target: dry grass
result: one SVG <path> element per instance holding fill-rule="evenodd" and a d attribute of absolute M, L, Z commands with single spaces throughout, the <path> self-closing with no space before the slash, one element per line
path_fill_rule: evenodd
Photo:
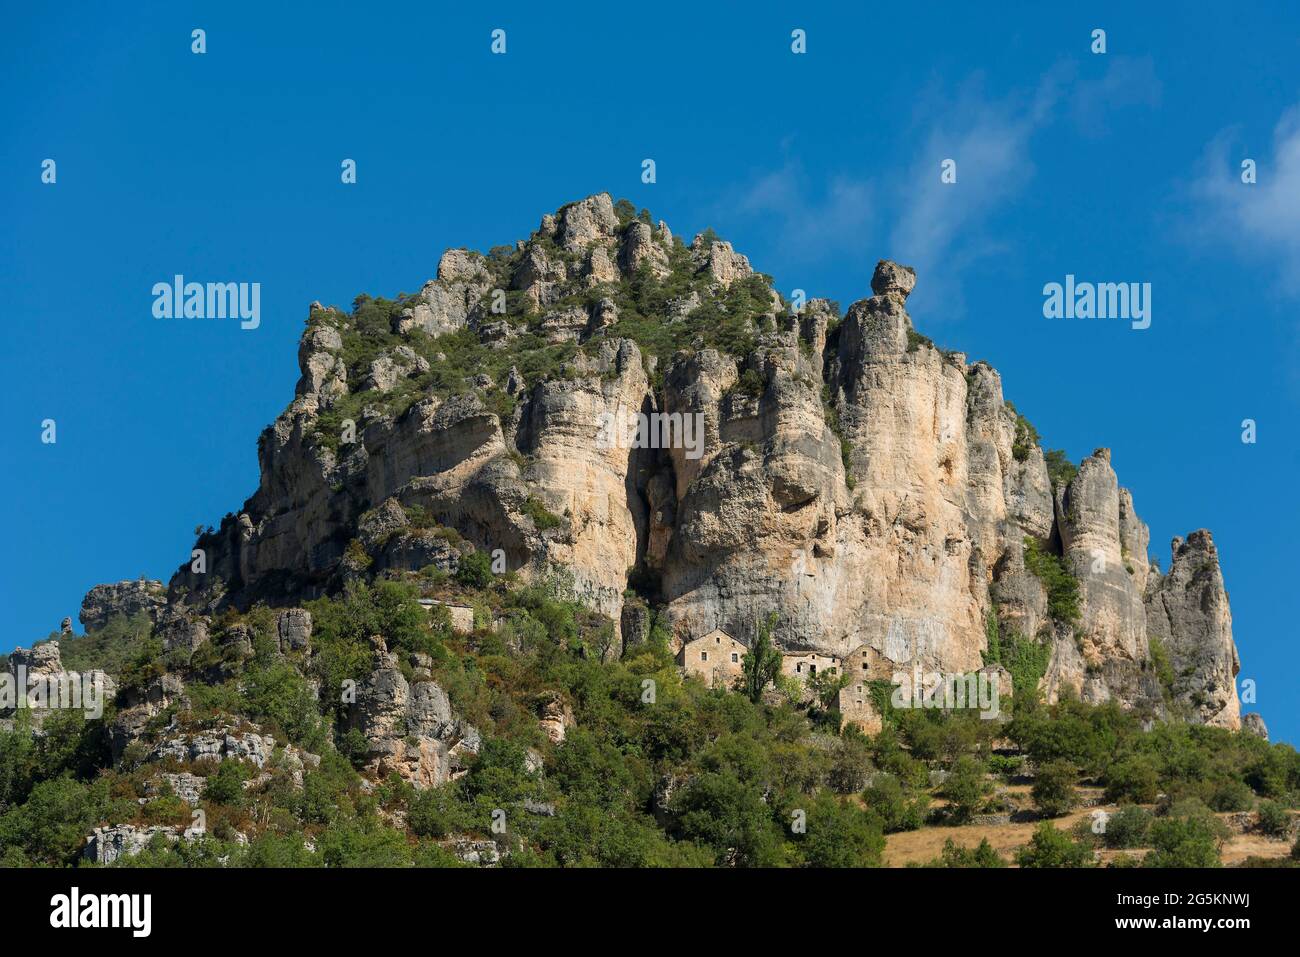
<path fill-rule="evenodd" d="M 916 831 L 898 833 L 887 836 L 883 862 L 890 867 L 904 867 L 913 863 L 924 863 L 939 857 L 946 840 L 951 839 L 957 846 L 974 849 L 983 838 L 1010 864 L 1017 850 L 1029 842 L 1038 822 L 1020 822 L 1001 825 L 975 825 L 926 827 Z M 1291 845 L 1289 841 L 1270 839 L 1255 833 L 1233 833 L 1222 847 L 1221 856 L 1224 866 L 1235 866 L 1250 857 L 1279 858 L 1288 856 Z M 1096 809 L 1114 813 L 1119 806 L 1107 804 L 1096 807 L 1080 808 L 1051 822 L 1059 829 L 1069 831 L 1079 819 L 1088 819 Z M 1099 854 L 1100 862 L 1105 863 L 1123 855 L 1144 856 L 1145 849 L 1117 850 L 1102 849 Z M 1082 795 L 1093 789 L 1079 788 Z"/>

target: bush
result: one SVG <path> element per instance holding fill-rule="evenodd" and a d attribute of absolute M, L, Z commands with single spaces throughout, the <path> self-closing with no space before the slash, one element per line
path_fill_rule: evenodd
<path fill-rule="evenodd" d="M 897 778 L 889 774 L 877 774 L 875 780 L 863 793 L 864 804 L 881 819 L 885 833 L 919 829 L 924 824 L 928 805 L 928 797 L 923 794 L 909 796 Z"/>
<path fill-rule="evenodd" d="M 1043 822 L 1038 825 L 1030 842 L 1017 853 L 1016 859 L 1019 866 L 1025 868 L 1088 867 L 1092 862 L 1092 851 L 1085 845 L 1077 842 L 1064 832 L 1057 829 L 1050 822 Z"/>
<path fill-rule="evenodd" d="M 243 784 L 248 776 L 247 769 L 243 763 L 235 759 L 224 758 L 212 774 L 208 776 L 203 794 L 205 800 L 220 804 L 240 806 L 244 803 L 245 795 Z"/>
<path fill-rule="evenodd" d="M 1226 835 L 1226 829 L 1207 807 L 1198 801 L 1190 800 L 1175 805 L 1167 816 L 1154 821 L 1149 831 L 1153 849 L 1144 860 L 1144 867 L 1202 868 L 1220 866 L 1219 850 Z"/>
<path fill-rule="evenodd" d="M 1143 846 L 1147 839 L 1152 817 L 1150 812 L 1136 805 L 1125 805 L 1109 816 L 1103 836 L 1106 846 L 1110 848 L 1131 848 Z"/>
<path fill-rule="evenodd" d="M 462 585 L 469 588 L 483 589 L 488 587 L 493 583 L 494 577 L 490 555 L 483 551 L 476 551 L 460 557 L 456 572 L 456 579 Z"/>
<path fill-rule="evenodd" d="M 541 500 L 533 496 L 529 496 L 526 500 L 522 510 L 533 521 L 537 531 L 542 532 L 558 527 L 563 524 L 563 520 L 549 511 Z"/>
<path fill-rule="evenodd" d="M 947 814 L 949 821 L 953 823 L 965 823 L 977 811 L 989 789 L 989 783 L 985 780 L 983 767 L 971 756 L 963 756 L 956 761 L 943 784 L 940 793 L 949 803 Z"/>
<path fill-rule="evenodd" d="M 1054 761 L 1039 767 L 1031 792 L 1035 807 L 1043 814 L 1050 817 L 1058 817 L 1068 812 L 1075 804 L 1074 782 L 1077 774 L 1076 770 L 1068 761 Z"/>
<path fill-rule="evenodd" d="M 1026 568 L 1043 584 L 1048 596 L 1048 613 L 1054 620 L 1067 625 L 1075 625 L 1080 619 L 1079 590 L 1078 581 L 1071 573 L 1062 557 L 1045 550 L 1042 544 L 1033 536 L 1024 536 L 1024 560 Z"/>
<path fill-rule="evenodd" d="M 1228 779 L 1215 784 L 1211 790 L 1207 802 L 1212 809 L 1219 812 L 1237 812 L 1249 809 L 1254 802 L 1254 794 L 1251 788 L 1242 781 L 1235 779 Z"/>
<path fill-rule="evenodd" d="M 1158 778 L 1155 766 L 1145 757 L 1134 756 L 1115 763 L 1109 768 L 1105 775 L 1105 800 L 1112 802 L 1129 801 L 1140 804 L 1154 803 L 1158 792 Z"/>
<path fill-rule="evenodd" d="M 1261 832 L 1272 837 L 1283 839 L 1289 836 L 1292 825 L 1291 816 L 1284 807 L 1278 803 L 1270 800 L 1260 802 L 1257 812 L 1257 826 Z"/>
<path fill-rule="evenodd" d="M 1006 861 L 995 851 L 986 838 L 981 839 L 979 845 L 974 849 L 958 846 L 950 838 L 945 841 L 940 857 L 929 862 L 926 867 L 963 868 L 1000 868 L 1006 866 Z"/>
<path fill-rule="evenodd" d="M 873 814 L 844 803 L 827 791 L 822 791 L 817 794 L 808 810 L 805 832 L 797 843 L 806 867 L 879 867 L 885 843 L 879 819 Z"/>
<path fill-rule="evenodd" d="M 1045 450 L 1044 456 L 1049 478 L 1053 486 L 1060 488 L 1065 488 L 1078 472 L 1078 467 L 1069 460 L 1066 451 L 1058 449 Z"/>

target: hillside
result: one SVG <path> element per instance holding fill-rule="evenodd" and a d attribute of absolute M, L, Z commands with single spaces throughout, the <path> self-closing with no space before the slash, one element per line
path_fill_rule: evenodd
<path fill-rule="evenodd" d="M 1231 615 L 1213 537 L 1203 529 L 1174 540 L 1167 573 L 1148 557 L 1149 534 L 1103 447 L 1077 465 L 1050 449 L 1009 401 L 992 366 L 939 348 L 915 329 L 905 304 L 918 278 L 910 268 L 881 260 L 868 296 L 844 310 L 826 299 L 787 300 L 728 243 L 706 231 L 687 244 L 645 212 L 600 193 L 547 215 L 529 239 L 488 251 L 448 250 L 420 293 L 308 310 L 294 399 L 259 439 L 260 486 L 242 506 L 202 533 L 169 584 L 140 580 L 97 586 L 82 604 L 83 636 L 65 631 L 8 657 L 6 674 L 53 677 L 100 672 L 109 689 L 103 716 L 56 708 L 0 709 L 0 864 L 50 864 L 863 866 L 921 860 L 886 850 L 886 833 L 1047 823 L 1047 831 L 1016 832 L 1022 866 L 1112 860 L 1113 841 L 1085 828 L 1069 837 L 1049 824 L 1093 796 L 1127 812 L 1125 841 L 1155 865 L 1216 863 L 1234 825 L 1286 855 L 1300 783 L 1300 758 L 1239 709 Z M 891 692 L 900 674 L 966 676 L 995 688 L 991 709 L 914 707 Z M 1005 844 L 973 861 L 989 866 L 1014 857 Z M 956 844 L 935 863 L 968 864 Z"/>

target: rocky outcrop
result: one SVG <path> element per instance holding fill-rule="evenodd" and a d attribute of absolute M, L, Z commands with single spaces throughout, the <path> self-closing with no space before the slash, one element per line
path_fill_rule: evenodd
<path fill-rule="evenodd" d="M 277 621 L 277 633 L 279 649 L 283 655 L 292 652 L 309 652 L 312 629 L 312 620 L 309 612 L 300 608 L 291 608 L 280 612 Z"/>
<path fill-rule="evenodd" d="M 1248 713 L 1241 716 L 1241 724 L 1242 730 L 1266 741 L 1270 740 L 1267 727 L 1261 715 L 1257 713 Z"/>
<path fill-rule="evenodd" d="M 82 852 L 84 859 L 99 865 L 109 865 L 123 858 L 136 856 L 142 851 L 159 835 L 168 843 L 174 843 L 181 839 L 181 827 L 159 825 L 144 827 L 126 824 L 95 828 Z"/>
<path fill-rule="evenodd" d="M 39 732 L 49 715 L 56 710 L 76 710 L 98 719 L 112 703 L 117 693 L 117 681 L 100 668 L 82 672 L 68 671 L 63 664 L 60 646 L 56 640 L 35 644 L 30 650 L 18 646 L 9 653 L 4 668 L 4 694 L 0 696 L 0 720 L 5 728 L 12 728 L 14 717 L 20 709 L 29 714 L 32 728 Z"/>
<path fill-rule="evenodd" d="M 1191 720 L 1235 729 L 1241 726 L 1240 705 L 1234 679 L 1241 668 L 1232 634 L 1231 615 L 1216 548 L 1210 532 L 1203 529 L 1172 541 L 1172 562 L 1168 574 L 1152 576 L 1147 601 L 1147 624 L 1150 635 L 1165 644 L 1174 675 L 1172 693 L 1177 706 L 1186 710 Z"/>
<path fill-rule="evenodd" d="M 95 585 L 84 597 L 78 619 L 87 631 L 95 631 L 104 627 L 110 619 L 119 616 L 128 618 L 143 612 L 149 620 L 156 623 L 166 607 L 166 590 L 162 583 L 156 580 L 128 580 L 112 584 Z"/>
<path fill-rule="evenodd" d="M 908 266 L 881 260 L 865 297 L 844 313 L 825 299 L 787 306 L 729 243 L 701 233 L 689 246 L 600 193 L 547 215 L 530 239 L 486 255 L 450 249 L 421 293 L 393 309 L 392 334 L 345 368 L 342 342 L 365 338 L 343 313 L 314 305 L 300 349 L 298 396 L 260 439 L 260 488 L 198 544 L 209 560 L 202 576 L 183 566 L 170 584 L 175 609 L 159 619 L 167 647 L 193 651 L 207 640 L 202 623 L 261 599 L 281 609 L 360 577 L 399 575 L 431 566 L 451 573 L 475 549 L 503 555 L 509 571 L 552 583 L 613 621 L 624 632 L 608 654 L 644 641 L 651 607 L 680 643 L 719 628 L 745 642 L 772 612 L 779 647 L 843 656 L 867 648 L 881 667 L 970 672 L 983 666 L 990 625 L 1051 646 L 1043 690 L 1051 700 L 1067 689 L 1093 701 L 1116 700 L 1155 719 L 1167 708 L 1147 635 L 1155 635 L 1187 675 L 1172 694 L 1192 719 L 1236 726 L 1235 655 L 1222 580 L 1187 571 L 1208 561 L 1200 544 L 1163 579 L 1148 570 L 1149 534 L 1102 448 L 1086 459 L 1069 485 L 1053 487 L 1043 449 L 1003 393 L 1003 380 L 990 365 L 939 349 L 915 330 L 906 305 L 918 278 Z M 375 746 L 373 759 L 425 784 L 450 775 L 437 733 L 416 747 L 397 731 L 418 688 L 387 664 L 377 666 L 355 720 Z M 635 422 L 640 413 L 700 423 L 699 448 L 601 440 L 610 419 Z M 643 319 L 678 328 L 703 311 L 747 344 L 729 353 L 697 335 L 692 347 L 668 354 L 636 330 Z M 1078 584 L 1079 621 L 1063 621 L 1026 559 L 1026 544 L 1060 563 Z M 487 371 L 447 368 L 467 332 L 488 352 L 517 349 Z M 306 641 L 280 630 L 281 650 L 308 652 Z M 647 613 L 622 614 L 630 583 Z"/>
<path fill-rule="evenodd" d="M 1146 528 L 1133 512 L 1131 495 L 1119 488 L 1108 449 L 1101 448 L 1081 463 L 1078 473 L 1057 496 L 1057 525 L 1067 568 L 1079 583 L 1081 620 L 1070 635 L 1058 636 L 1047 681 L 1048 700 L 1052 700 L 1063 686 L 1070 686 L 1086 701 L 1101 702 L 1114 697 L 1131 706 L 1160 711 L 1161 694 L 1158 681 L 1150 669 L 1145 607 L 1129 547 L 1141 547 L 1140 561 L 1145 563 Z"/>
<path fill-rule="evenodd" d="M 397 655 L 388 651 L 382 637 L 371 638 L 373 653 L 373 671 L 358 689 L 357 698 L 348 716 L 349 727 L 359 730 L 367 742 L 367 769 L 380 778 L 396 773 L 417 788 L 437 786 L 461 774 L 469 756 L 478 753 L 482 741 L 476 729 L 454 716 L 446 692 L 429 676 L 428 661 L 417 661 L 411 682 L 404 675 Z"/>

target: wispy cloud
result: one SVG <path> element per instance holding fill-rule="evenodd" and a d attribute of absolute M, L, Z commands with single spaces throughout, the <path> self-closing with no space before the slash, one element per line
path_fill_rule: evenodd
<path fill-rule="evenodd" d="M 1207 147 L 1192 192 L 1199 205 L 1198 234 L 1203 241 L 1226 244 L 1242 255 L 1264 259 L 1276 268 L 1279 290 L 1288 297 L 1300 297 L 1300 103 L 1284 111 L 1274 129 L 1271 155 L 1252 155 L 1238 146 L 1239 130 L 1222 130 Z M 1247 157 L 1256 161 L 1257 183 L 1243 184 L 1241 163 Z"/>
<path fill-rule="evenodd" d="M 776 251 L 785 261 L 809 262 L 828 254 L 864 250 L 870 238 L 873 221 L 873 183 L 843 175 L 833 176 L 823 187 L 815 184 L 799 161 L 791 160 L 778 170 L 761 175 L 728 198 L 728 204 L 733 210 L 749 216 L 761 216 L 774 225 Z"/>
<path fill-rule="evenodd" d="M 943 304 L 935 314 L 950 318 L 963 314 L 962 277 L 982 261 L 1008 251 L 1008 243 L 991 228 L 993 218 L 1034 178 L 1030 152 L 1033 138 L 1065 117 L 1090 135 L 1099 135 L 1112 111 L 1132 106 L 1154 106 L 1160 102 L 1161 88 L 1150 59 L 1112 56 L 1096 78 L 1082 79 L 1077 61 L 1062 61 L 1046 72 L 1035 87 L 998 97 L 985 94 L 982 75 L 971 76 L 955 90 L 934 90 L 917 100 L 913 124 L 898 133 L 918 143 L 906 168 L 878 170 L 866 178 L 839 174 L 820 187 L 793 158 L 775 171 L 759 174 L 727 200 L 728 211 L 764 217 L 777 231 L 776 253 L 790 262 L 808 262 L 843 254 L 886 255 L 916 267 L 926 279 L 918 288 L 918 300 Z M 957 162 L 957 188 L 940 182 L 939 172 L 945 158 Z"/>

